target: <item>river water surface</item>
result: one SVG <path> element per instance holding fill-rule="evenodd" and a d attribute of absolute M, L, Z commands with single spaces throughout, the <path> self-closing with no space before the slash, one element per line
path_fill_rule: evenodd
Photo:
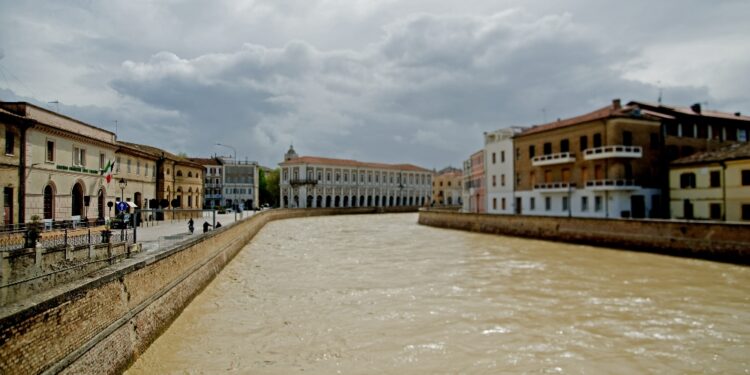
<path fill-rule="evenodd" d="M 296 219 L 270 222 L 129 369 L 129 374 L 180 373 L 322 374 L 549 373 L 577 374 L 686 373 L 750 373 L 750 269 L 745 267 L 641 253 L 432 228 L 416 225 L 417 214 L 387 214 Z"/>

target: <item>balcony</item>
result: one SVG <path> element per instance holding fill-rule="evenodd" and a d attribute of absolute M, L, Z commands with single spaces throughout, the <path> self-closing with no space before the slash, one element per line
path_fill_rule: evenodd
<path fill-rule="evenodd" d="M 629 179 L 603 179 L 601 180 L 592 180 L 586 181 L 586 189 L 597 191 L 609 191 L 616 190 L 623 191 L 636 190 L 641 188 L 636 184 L 635 180 Z"/>
<path fill-rule="evenodd" d="M 294 179 L 294 178 L 289 181 L 289 184 L 293 186 L 294 187 L 304 185 L 310 185 L 314 186 L 317 185 L 318 181 L 316 178 L 311 178 L 299 179 L 301 178 Z"/>
<path fill-rule="evenodd" d="M 584 150 L 584 160 L 591 160 L 611 158 L 642 158 L 642 146 L 609 145 L 611 146 L 607 146 L 597 147 Z"/>
<path fill-rule="evenodd" d="M 534 185 L 534 190 L 539 191 L 542 193 L 556 193 L 567 192 L 576 187 L 575 183 L 563 182 L 551 182 L 549 183 L 542 183 Z"/>
<path fill-rule="evenodd" d="M 537 166 L 543 166 L 559 164 L 572 163 L 576 161 L 575 155 L 568 152 L 559 153 L 551 154 L 536 156 L 532 158 L 532 165 L 536 167 Z"/>

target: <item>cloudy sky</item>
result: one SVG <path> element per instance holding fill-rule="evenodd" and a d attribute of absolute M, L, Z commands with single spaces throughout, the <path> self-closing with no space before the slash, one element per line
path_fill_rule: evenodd
<path fill-rule="evenodd" d="M 235 146 L 238 156 L 273 166 L 280 160 L 291 142 L 300 154 L 385 162 L 409 162 L 429 168 L 457 165 L 482 145 L 482 132 L 515 125 L 527 126 L 587 112 L 610 103 L 611 99 L 656 101 L 661 88 L 665 104 L 686 105 L 699 102 L 713 109 L 750 112 L 750 0 L 676 0 L 672 1 L 494 0 L 451 1 L 447 0 L 230 0 L 198 1 L 184 0 L 32 1 L 0 0 L 0 101 L 26 100 L 110 130 L 117 130 L 119 139 L 150 144 L 194 156 L 231 153 L 216 142 Z"/>

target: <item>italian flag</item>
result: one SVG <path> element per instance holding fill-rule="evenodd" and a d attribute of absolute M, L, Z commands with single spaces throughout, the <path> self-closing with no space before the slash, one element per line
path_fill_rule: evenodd
<path fill-rule="evenodd" d="M 110 160 L 107 164 L 104 169 L 101 170 L 101 174 L 103 175 L 107 174 L 105 178 L 107 183 L 109 183 L 112 179 L 113 172 L 114 170 L 115 164 L 114 162 Z"/>

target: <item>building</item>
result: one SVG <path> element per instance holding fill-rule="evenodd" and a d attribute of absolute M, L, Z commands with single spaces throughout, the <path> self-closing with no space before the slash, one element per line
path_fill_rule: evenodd
<path fill-rule="evenodd" d="M 114 183 L 119 187 L 121 182 L 124 182 L 124 189 L 118 188 L 112 193 L 116 195 L 115 202 L 123 200 L 129 204 L 131 208 L 149 209 L 158 208 L 149 206 L 157 197 L 156 190 L 157 175 L 156 174 L 158 158 L 153 154 L 139 148 L 130 143 L 124 142 L 117 142 L 118 146 L 115 156 L 115 170 L 113 176 Z M 115 214 L 117 213 L 115 204 Z"/>
<path fill-rule="evenodd" d="M 223 190 L 224 170 L 223 161 L 218 157 L 212 157 L 210 158 L 189 158 L 193 162 L 202 165 L 204 169 L 204 207 L 209 208 L 222 207 L 223 199 Z"/>
<path fill-rule="evenodd" d="M 224 203 L 226 207 L 232 207 L 237 210 L 249 210 L 254 208 L 258 205 L 259 199 L 259 167 L 257 162 L 240 161 L 234 162 L 228 162 L 224 159 L 223 166 L 224 171 L 223 188 L 223 193 Z"/>
<path fill-rule="evenodd" d="M 484 148 L 472 154 L 470 158 L 464 162 L 463 192 L 462 196 L 463 204 L 462 210 L 465 212 L 482 213 L 486 212 L 485 177 L 485 167 L 484 163 L 485 159 Z"/>
<path fill-rule="evenodd" d="M 750 143 L 735 144 L 715 151 L 702 152 L 678 159 L 672 162 L 669 174 L 670 188 L 670 209 L 672 218 L 729 221 L 750 221 Z"/>
<path fill-rule="evenodd" d="M 203 166 L 187 159 L 152 146 L 126 142 L 120 142 L 149 155 L 156 159 L 156 193 L 155 200 L 149 202 L 149 207 L 156 208 L 156 207 L 178 209 L 181 211 L 168 210 L 163 212 L 156 212 L 155 219 L 160 220 L 172 218 L 171 214 L 179 212 L 180 217 L 199 215 L 194 211 L 203 209 Z M 187 215 L 188 209 L 193 211 Z"/>
<path fill-rule="evenodd" d="M 370 207 L 417 206 L 429 204 L 431 196 L 432 171 L 409 164 L 389 164 L 362 162 L 353 160 L 303 156 L 299 157 L 291 146 L 280 164 L 281 170 L 280 185 L 281 207 L 302 208 L 325 207 Z"/>
<path fill-rule="evenodd" d="M 3 186 L 2 203 L 3 210 L 2 215 L 2 220 L 3 228 L 10 229 L 22 221 L 18 203 L 23 200 L 20 183 L 21 179 L 20 170 L 21 140 L 25 133 L 26 126 L 24 118 L 0 108 L 0 136 L 4 136 L 3 143 L 5 152 L 0 157 L 0 182 Z"/>
<path fill-rule="evenodd" d="M 463 201 L 462 197 L 463 185 L 463 171 L 457 168 L 447 167 L 436 173 L 432 183 L 432 200 L 435 205 L 448 206 L 456 205 L 461 206 Z"/>
<path fill-rule="evenodd" d="M 485 201 L 486 212 L 496 214 L 511 214 L 515 212 L 514 178 L 513 137 L 523 130 L 518 127 L 512 127 L 512 128 L 500 129 L 493 132 L 485 133 L 484 138 L 485 143 L 484 152 L 485 158 L 484 162 L 486 174 L 486 203 Z"/>
<path fill-rule="evenodd" d="M 658 162 L 662 156 L 662 148 L 660 144 L 660 123 L 658 118 L 644 114 L 635 106 L 622 106 L 617 98 L 611 105 L 583 115 L 530 128 L 514 136 L 515 158 L 515 183 L 516 211 L 523 214 L 557 216 L 613 218 L 628 217 L 659 217 L 662 196 L 659 175 L 667 172 L 660 169 Z"/>
<path fill-rule="evenodd" d="M 118 189 L 116 183 L 106 182 L 101 172 L 109 161 L 113 161 L 118 146 L 115 141 L 115 134 L 111 132 L 25 102 L 0 102 L 0 108 L 24 119 L 26 125 L 19 135 L 21 142 L 19 149 L 20 198 L 18 208 L 18 222 L 26 222 L 36 215 L 48 223 L 55 221 L 67 221 L 78 222 L 86 220 L 104 220 L 106 215 L 105 202 L 113 200 Z"/>

